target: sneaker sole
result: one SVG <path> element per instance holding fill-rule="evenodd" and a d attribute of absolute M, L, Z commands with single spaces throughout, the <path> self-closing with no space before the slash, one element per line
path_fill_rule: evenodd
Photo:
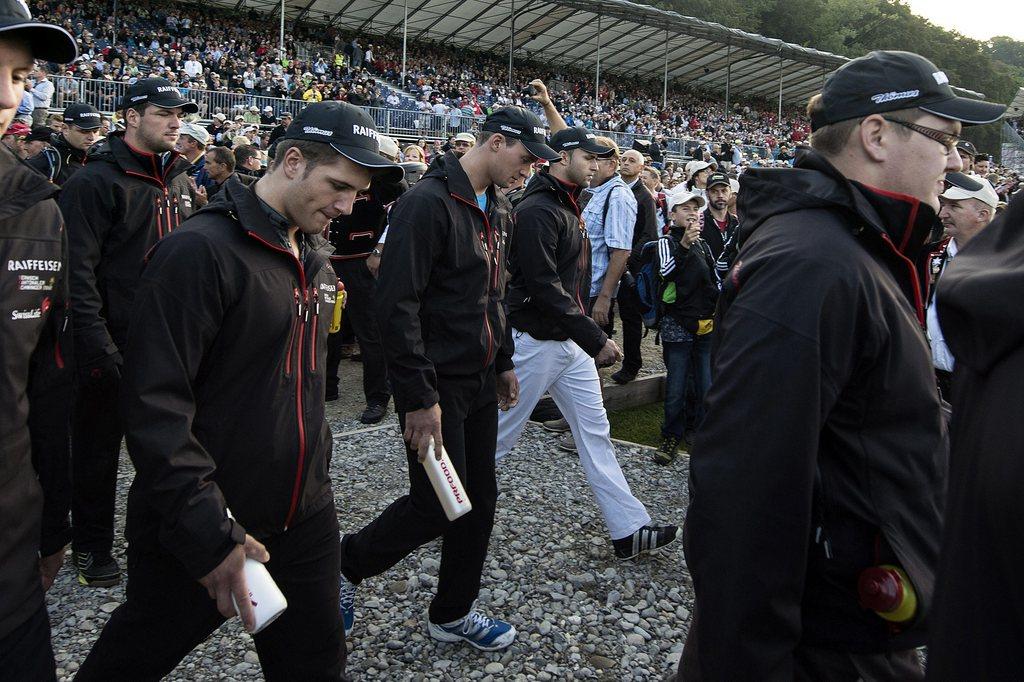
<path fill-rule="evenodd" d="M 361 417 L 359 418 L 360 423 L 369 425 L 378 423 L 382 422 L 387 415 L 387 412 L 378 418 L 370 419 L 365 419 Z"/>
<path fill-rule="evenodd" d="M 433 624 L 428 621 L 428 633 L 433 640 L 448 643 L 466 643 L 479 650 L 486 651 L 496 651 L 504 649 L 511 645 L 515 639 L 517 632 L 513 625 L 509 631 L 497 639 L 495 643 L 489 646 L 479 644 L 470 639 L 433 627 Z"/>
<path fill-rule="evenodd" d="M 664 544 L 652 549 L 645 549 L 635 554 L 625 557 L 615 554 L 616 557 L 621 560 L 626 561 L 632 560 L 637 558 L 644 554 L 655 554 L 672 544 L 681 538 L 682 534 L 682 529 L 678 527 L 676 533 L 673 538 Z"/>
<path fill-rule="evenodd" d="M 549 432 L 556 433 L 565 433 L 571 430 L 567 424 L 564 429 L 560 427 L 556 428 L 548 425 L 548 422 L 543 422 L 541 425 L 543 429 Z"/>
<path fill-rule="evenodd" d="M 80 585 L 88 587 L 110 587 L 118 585 L 121 581 L 120 576 L 104 578 L 87 579 L 80 572 L 78 575 L 78 581 Z"/>

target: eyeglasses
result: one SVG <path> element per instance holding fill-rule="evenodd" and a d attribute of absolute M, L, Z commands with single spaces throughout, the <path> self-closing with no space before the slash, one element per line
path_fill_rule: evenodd
<path fill-rule="evenodd" d="M 948 155 L 954 151 L 960 139 L 958 135 L 943 131 L 923 126 L 891 117 L 881 116 L 884 120 L 904 127 L 921 134 L 929 138 L 938 142 L 945 147 L 946 154 Z"/>

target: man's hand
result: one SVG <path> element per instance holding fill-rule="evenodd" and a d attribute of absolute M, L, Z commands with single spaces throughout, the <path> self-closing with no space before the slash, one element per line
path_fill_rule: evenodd
<path fill-rule="evenodd" d="M 205 186 L 196 186 L 194 178 L 189 179 L 195 188 L 196 204 L 197 204 L 196 208 L 200 208 L 206 205 L 209 200 Z"/>
<path fill-rule="evenodd" d="M 381 259 L 381 257 L 377 255 L 371 254 L 366 258 L 366 265 L 370 273 L 374 278 L 378 277 Z"/>
<path fill-rule="evenodd" d="M 443 442 L 441 430 L 441 408 L 436 402 L 433 406 L 405 413 L 405 428 L 403 436 L 411 449 L 417 452 L 419 461 L 422 462 L 429 450 L 430 438 L 434 438 L 435 458 L 441 460 Z"/>
<path fill-rule="evenodd" d="M 600 294 L 595 301 L 591 312 L 591 316 L 597 324 L 603 328 L 607 326 L 609 322 L 609 317 L 611 298 L 604 294 Z"/>
<path fill-rule="evenodd" d="M 507 411 L 511 408 L 517 405 L 519 397 L 519 386 L 517 378 L 513 370 L 508 370 L 497 374 L 497 390 L 498 406 L 500 410 Z"/>
<path fill-rule="evenodd" d="M 226 618 L 231 618 L 235 613 L 232 595 L 239 608 L 239 615 L 246 630 L 250 632 L 255 628 L 255 618 L 244 574 L 244 564 L 247 556 L 265 564 L 271 558 L 265 546 L 247 534 L 244 545 L 236 545 L 220 564 L 198 581 L 206 588 L 210 598 L 216 600 L 218 611 Z"/>
<path fill-rule="evenodd" d="M 40 558 L 39 564 L 43 588 L 44 592 L 48 591 L 52 586 L 63 564 L 67 548 L 67 545 L 56 552 L 48 556 Z"/>
<path fill-rule="evenodd" d="M 547 106 L 551 104 L 550 96 L 545 84 L 540 78 L 531 80 L 529 84 L 537 90 L 536 94 L 529 96 L 543 106 Z"/>
<path fill-rule="evenodd" d="M 620 361 L 623 357 L 621 350 L 610 337 L 605 344 L 595 357 L 595 362 L 598 367 L 608 367 Z"/>
<path fill-rule="evenodd" d="M 687 249 L 695 243 L 700 236 L 701 232 L 701 228 L 697 220 L 693 219 L 688 221 L 683 235 L 680 241 L 682 247 Z"/>

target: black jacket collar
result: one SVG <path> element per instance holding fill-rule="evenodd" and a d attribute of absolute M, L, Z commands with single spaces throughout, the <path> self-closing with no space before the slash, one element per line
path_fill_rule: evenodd
<path fill-rule="evenodd" d="M 175 151 L 166 152 L 166 156 L 153 154 L 133 148 L 125 141 L 123 132 L 110 133 L 104 143 L 94 147 L 87 157 L 88 161 L 106 160 L 119 166 L 126 174 L 144 178 L 161 185 L 165 185 L 172 179 L 187 170 L 191 164 Z"/>
<path fill-rule="evenodd" d="M 0 145 L 0 219 L 5 219 L 23 212 L 37 203 L 51 197 L 58 192 L 58 188 L 41 174 L 32 169 L 19 158 L 5 145 Z"/>

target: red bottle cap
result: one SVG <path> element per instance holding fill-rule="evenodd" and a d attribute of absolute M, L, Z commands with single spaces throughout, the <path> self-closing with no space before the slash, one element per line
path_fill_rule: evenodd
<path fill-rule="evenodd" d="M 858 593 L 860 606 L 883 614 L 897 610 L 903 601 L 904 595 L 903 585 L 898 574 L 891 569 L 876 566 L 862 570 L 858 580 Z"/>

